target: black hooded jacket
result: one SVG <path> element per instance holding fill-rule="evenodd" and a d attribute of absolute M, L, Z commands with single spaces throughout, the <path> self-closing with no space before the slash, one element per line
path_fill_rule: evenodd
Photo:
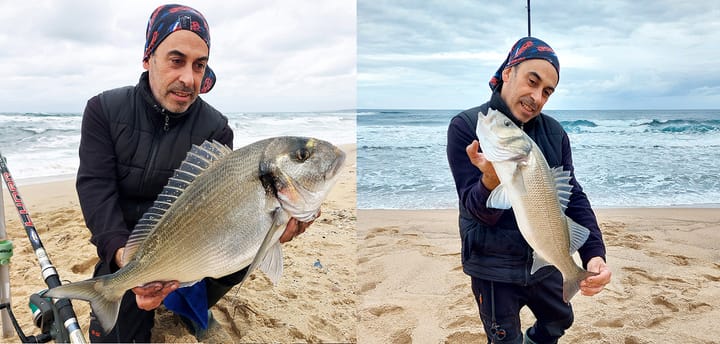
<path fill-rule="evenodd" d="M 152 204 L 174 171 L 184 159 L 193 144 L 200 144 L 206 140 L 215 140 L 232 147 L 233 133 L 225 116 L 199 98 L 183 113 L 171 113 L 160 106 L 150 91 L 147 72 L 144 72 L 136 86 L 129 86 L 106 91 L 92 98 L 88 102 L 83 115 L 79 153 L 80 162 L 76 184 L 79 199 L 86 224 L 92 234 L 91 241 L 97 248 L 98 257 L 113 271 L 117 269 L 113 259 L 116 250 L 124 246 L 137 221 Z"/>

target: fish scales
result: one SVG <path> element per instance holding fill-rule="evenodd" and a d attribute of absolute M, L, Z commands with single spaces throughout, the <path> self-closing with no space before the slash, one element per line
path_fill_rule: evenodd
<path fill-rule="evenodd" d="M 542 162 L 537 157 L 542 154 L 537 145 L 533 145 L 530 158 L 527 165 L 521 167 L 527 196 L 521 196 L 523 208 L 522 212 L 527 214 L 528 225 L 520 228 L 526 238 L 531 238 L 531 246 L 544 257 L 562 257 L 570 251 L 570 239 L 568 231 L 552 230 L 554 228 L 563 228 L 567 226 L 560 204 L 557 200 L 557 193 L 555 189 L 555 181 L 549 169 L 542 168 Z M 567 261 L 563 259 L 558 259 L 550 263 L 566 267 Z M 526 228 L 533 228 L 533 231 L 527 231 Z M 542 236 L 535 234 L 542 231 Z M 545 238 L 549 243 L 541 241 Z M 568 272 L 568 269 L 561 269 Z"/>

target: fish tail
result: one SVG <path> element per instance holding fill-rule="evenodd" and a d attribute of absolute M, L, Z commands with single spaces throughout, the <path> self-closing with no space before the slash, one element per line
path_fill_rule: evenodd
<path fill-rule="evenodd" d="M 588 277 L 597 275 L 598 273 L 594 272 L 590 272 L 578 267 L 577 273 L 574 274 L 573 278 L 565 279 L 563 281 L 563 298 L 564 302 L 569 303 L 570 299 L 577 294 L 580 289 L 580 282 Z"/>
<path fill-rule="evenodd" d="M 45 296 L 58 299 L 62 298 L 77 299 L 89 301 L 93 312 L 103 327 L 105 333 L 109 333 L 115 325 L 117 320 L 123 293 L 118 296 L 112 294 L 106 283 L 108 276 L 105 276 L 59 286 L 48 290 L 44 295 Z"/>

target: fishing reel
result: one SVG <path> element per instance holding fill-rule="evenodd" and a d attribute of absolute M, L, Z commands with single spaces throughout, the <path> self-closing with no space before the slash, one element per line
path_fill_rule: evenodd
<path fill-rule="evenodd" d="M 27 343 L 45 343 L 53 340 L 58 343 L 69 343 L 69 337 L 66 330 L 62 324 L 58 324 L 56 319 L 60 319 L 57 309 L 51 299 L 42 296 L 46 290 L 30 295 L 28 304 L 33 316 L 33 323 L 41 330 L 41 334 L 33 336 L 26 336 L 20 327 L 9 303 L 0 304 L 0 309 L 6 308 L 10 318 L 17 334 L 22 342 Z"/>
<path fill-rule="evenodd" d="M 34 324 L 44 333 L 48 333 L 53 325 L 55 319 L 54 312 L 54 307 L 52 301 L 48 298 L 44 298 L 40 296 L 40 293 L 45 293 L 43 292 L 31 294 L 28 305 L 32 312 Z"/>

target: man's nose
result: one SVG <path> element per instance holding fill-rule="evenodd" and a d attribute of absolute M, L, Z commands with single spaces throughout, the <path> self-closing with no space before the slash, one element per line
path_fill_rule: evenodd
<path fill-rule="evenodd" d="M 188 65 L 182 68 L 180 72 L 179 80 L 183 83 L 185 87 L 191 88 L 195 85 L 193 85 L 194 81 L 194 72 L 192 68 L 192 65 L 188 64 Z"/>

